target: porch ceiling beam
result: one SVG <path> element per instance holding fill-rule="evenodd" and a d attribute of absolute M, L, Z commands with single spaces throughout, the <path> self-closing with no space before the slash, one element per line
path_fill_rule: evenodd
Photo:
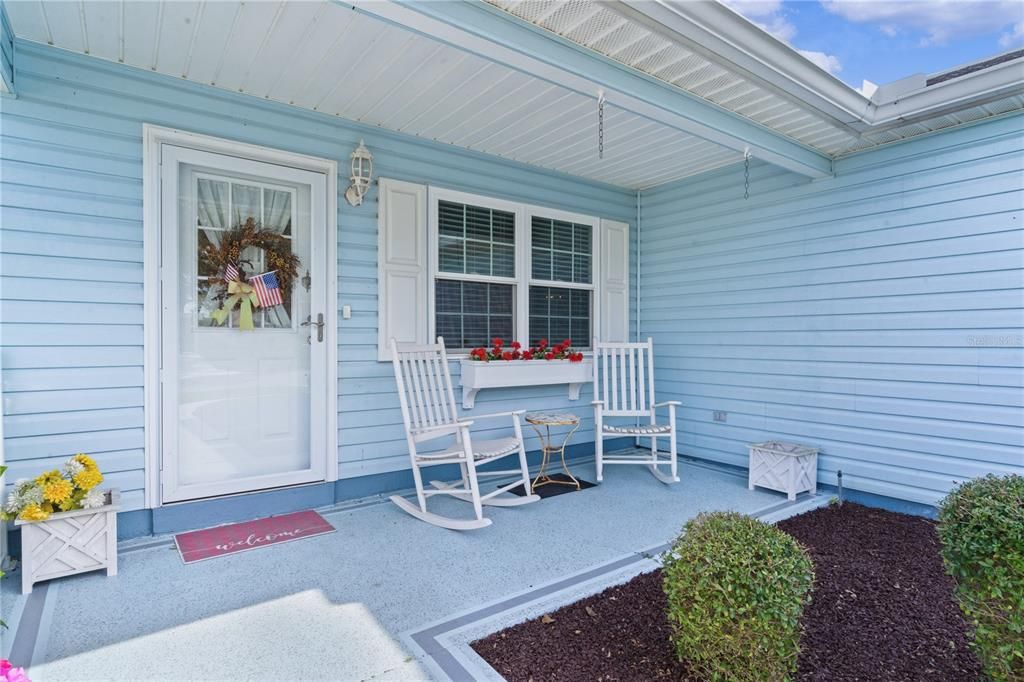
<path fill-rule="evenodd" d="M 15 96 L 14 76 L 15 70 L 14 33 L 10 25 L 4 3 L 0 1 L 0 93 Z"/>
<path fill-rule="evenodd" d="M 738 152 L 748 151 L 757 158 L 812 178 L 831 176 L 831 161 L 829 157 L 739 115 L 663 83 L 613 60 L 585 49 L 481 2 L 436 2 L 356 0 L 352 9 L 389 22 L 594 99 L 601 89 L 610 103 L 639 115 Z"/>

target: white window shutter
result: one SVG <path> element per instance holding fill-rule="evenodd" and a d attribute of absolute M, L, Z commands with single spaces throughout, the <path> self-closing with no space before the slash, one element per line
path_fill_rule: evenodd
<path fill-rule="evenodd" d="M 627 223 L 605 220 L 601 220 L 600 264 L 600 340 L 607 342 L 629 342 L 629 313 L 630 309 L 629 288 L 629 227 Z"/>
<path fill-rule="evenodd" d="M 381 178 L 379 183 L 378 240 L 378 359 L 384 361 L 391 360 L 390 340 L 393 336 L 400 342 L 428 344 L 427 187 L 423 185 Z"/>

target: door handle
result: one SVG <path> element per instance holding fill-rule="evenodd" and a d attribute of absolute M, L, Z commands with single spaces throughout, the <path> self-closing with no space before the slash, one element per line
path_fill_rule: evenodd
<path fill-rule="evenodd" d="M 300 325 L 302 326 L 317 326 L 317 338 L 318 342 L 323 342 L 324 317 L 323 313 L 319 313 L 316 322 L 311 322 L 311 316 L 307 316 L 307 320 Z"/>

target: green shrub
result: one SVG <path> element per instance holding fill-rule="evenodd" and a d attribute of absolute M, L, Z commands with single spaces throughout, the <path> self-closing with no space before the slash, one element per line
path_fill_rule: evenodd
<path fill-rule="evenodd" d="M 995 680 L 1024 680 L 1024 477 L 1017 475 L 1001 476 L 990 475 L 960 484 L 940 503 L 939 530 L 945 567 L 957 583 L 957 598 L 974 631 L 975 647 L 988 674 Z"/>
<path fill-rule="evenodd" d="M 664 589 L 668 597 L 668 618 L 673 629 L 672 638 L 678 656 L 703 680 L 785 680 L 795 671 L 801 631 L 800 620 L 813 584 L 813 565 L 804 548 L 793 538 L 775 527 L 737 513 L 716 512 L 700 515 L 686 524 L 681 535 L 666 555 L 664 565 Z"/>

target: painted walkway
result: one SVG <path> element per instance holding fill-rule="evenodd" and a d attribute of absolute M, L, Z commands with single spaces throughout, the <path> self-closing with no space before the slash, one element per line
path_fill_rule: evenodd
<path fill-rule="evenodd" d="M 35 682 L 63 680 L 232 680 L 255 679 L 409 680 L 477 676 L 441 649 L 447 629 L 490 629 L 544 609 L 560 594 L 592 592 L 650 567 L 648 553 L 673 538 L 684 522 L 702 510 L 730 509 L 756 514 L 785 507 L 783 494 L 746 490 L 744 477 L 685 461 L 680 468 L 681 484 L 665 487 L 640 467 L 610 467 L 601 486 L 519 508 L 489 508 L 493 526 L 466 534 L 435 528 L 411 518 L 383 499 L 321 510 L 338 532 L 184 566 L 168 537 L 122 545 L 118 576 L 109 579 L 98 573 L 39 585 L 28 599 L 16 594 L 17 575 L 3 581 L 3 615 L 12 627 L 5 633 L 3 651 L 22 663 L 31 655 L 30 675 Z M 438 500 L 436 509 L 465 514 L 470 505 L 453 500 Z M 573 467 L 575 472 L 594 481 L 590 464 Z"/>

